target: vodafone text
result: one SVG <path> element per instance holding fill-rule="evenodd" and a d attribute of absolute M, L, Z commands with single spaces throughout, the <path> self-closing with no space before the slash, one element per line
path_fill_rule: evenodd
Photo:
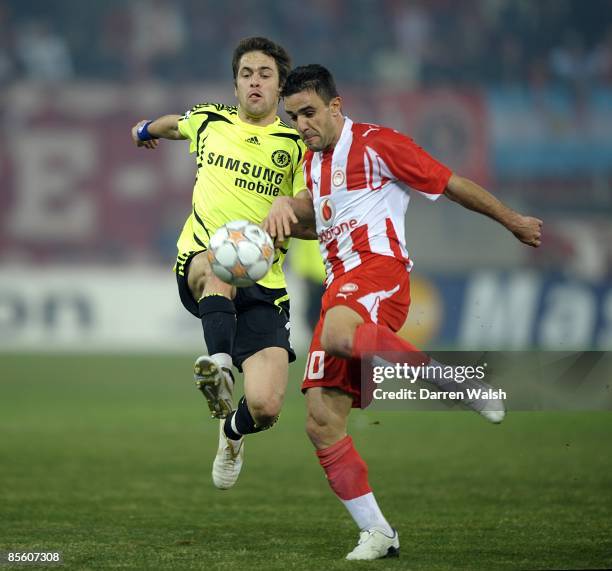
<path fill-rule="evenodd" d="M 325 230 L 321 231 L 318 235 L 319 241 L 323 242 L 327 242 L 334 238 L 336 238 L 345 232 L 349 232 L 355 228 L 358 223 L 356 219 L 352 219 L 344 222 Z"/>

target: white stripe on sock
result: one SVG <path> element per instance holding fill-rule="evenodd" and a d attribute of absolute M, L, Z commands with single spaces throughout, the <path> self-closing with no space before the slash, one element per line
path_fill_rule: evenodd
<path fill-rule="evenodd" d="M 341 500 L 349 512 L 361 531 L 374 527 L 378 528 L 386 535 L 393 536 L 394 532 L 382 513 L 372 492 L 366 494 L 356 498 L 348 500 Z"/>
<path fill-rule="evenodd" d="M 230 424 L 231 428 L 234 433 L 239 435 L 242 436 L 242 434 L 237 430 L 236 425 L 236 413 L 235 411 L 232 415 Z"/>

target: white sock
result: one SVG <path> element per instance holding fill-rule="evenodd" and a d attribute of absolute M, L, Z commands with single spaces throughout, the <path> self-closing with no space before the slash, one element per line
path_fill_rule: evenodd
<path fill-rule="evenodd" d="M 361 531 L 374 527 L 378 528 L 386 535 L 392 537 L 395 533 L 383 515 L 372 492 L 353 499 L 347 500 L 341 500 L 346 507 Z"/>
<path fill-rule="evenodd" d="M 225 353 L 217 353 L 210 356 L 217 364 L 223 368 L 228 369 L 231 371 L 232 367 L 232 359 L 230 355 Z"/>

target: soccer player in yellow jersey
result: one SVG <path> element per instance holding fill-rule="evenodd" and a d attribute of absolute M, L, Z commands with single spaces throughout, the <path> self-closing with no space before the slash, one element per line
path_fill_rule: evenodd
<path fill-rule="evenodd" d="M 209 355 L 198 357 L 195 366 L 196 384 L 207 399 L 213 416 L 220 418 L 219 448 L 212 468 L 213 483 L 224 490 L 234 485 L 242 465 L 244 435 L 261 431 L 273 425 L 280 411 L 288 380 L 288 363 L 296 359 L 289 340 L 289 302 L 282 266 L 287 242 L 278 248 L 272 270 L 258 283 L 251 287 L 235 288 L 221 281 L 211 272 L 206 253 L 209 237 L 222 225 L 232 220 L 246 219 L 259 224 L 265 219 L 275 198 L 279 196 L 307 197 L 301 164 L 305 148 L 296 132 L 277 117 L 280 90 L 290 70 L 290 58 L 282 47 L 265 38 L 254 37 L 242 40 L 234 51 L 232 64 L 237 107 L 205 103 L 194 107 L 183 115 L 165 115 L 153 121 L 142 121 L 132 128 L 132 137 L 138 147 L 156 149 L 160 138 L 175 140 L 189 139 L 191 152 L 196 153 L 197 173 L 193 196 L 193 209 L 178 240 L 178 256 L 175 268 L 181 300 L 190 312 L 201 319 Z M 233 411 L 232 393 L 233 389 L 232 364 L 244 373 L 245 394 Z"/>

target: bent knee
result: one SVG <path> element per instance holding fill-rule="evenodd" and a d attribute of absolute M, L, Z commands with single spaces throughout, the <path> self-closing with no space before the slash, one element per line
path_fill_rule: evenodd
<path fill-rule="evenodd" d="M 257 427 L 265 428 L 270 427 L 275 423 L 280 413 L 282 404 L 280 400 L 272 400 L 264 402 L 249 402 L 249 409 Z"/>
<path fill-rule="evenodd" d="M 203 296 L 207 280 L 206 276 L 204 274 L 200 274 L 197 278 L 189 282 L 189 287 L 194 298 L 194 299 L 199 300 Z"/>
<path fill-rule="evenodd" d="M 331 308 L 326 316 L 321 336 L 321 343 L 324 350 L 329 354 L 336 357 L 349 358 L 352 356 L 353 340 L 356 328 L 365 321 L 356 311 L 346 306 L 340 305 Z"/>
<path fill-rule="evenodd" d="M 200 253 L 194 257 L 190 264 L 187 279 L 190 291 L 196 300 L 201 298 L 204 293 L 207 282 L 211 279 L 212 271 L 206 257 L 206 253 Z"/>

